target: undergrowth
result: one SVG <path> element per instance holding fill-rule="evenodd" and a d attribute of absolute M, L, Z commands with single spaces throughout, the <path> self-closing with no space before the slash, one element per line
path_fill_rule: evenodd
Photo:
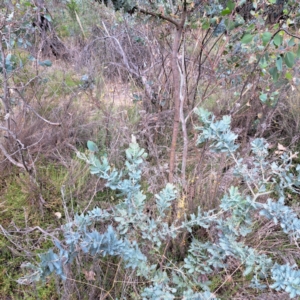
<path fill-rule="evenodd" d="M 199 206 L 197 212 L 176 220 L 174 213 L 178 193 L 173 185 L 169 184 L 153 197 L 155 202 L 151 215 L 146 208 L 148 200 L 141 186 L 143 160 L 148 156 L 139 146 L 134 136 L 126 152 L 125 170 L 120 171 L 110 166 L 106 156 L 99 158 L 95 155 L 99 150 L 95 143 L 88 141 L 89 154 L 78 153 L 78 157 L 90 164 L 90 172 L 106 182 L 106 187 L 117 191 L 121 200 L 118 204 L 102 209 L 98 207 L 70 218 L 65 207 L 66 223 L 61 228 L 62 239 L 52 233 L 55 247 L 40 255 L 40 264 L 27 263 L 22 265 L 30 271 L 17 281 L 22 284 L 30 284 L 40 280 L 44 281 L 54 272 L 66 285 L 84 264 L 74 264 L 75 259 L 84 262 L 88 256 L 99 262 L 104 257 L 117 263 L 120 269 L 131 270 L 144 283 L 136 286 L 139 297 L 146 299 L 173 299 L 178 296 L 187 299 L 217 299 L 218 294 L 227 297 L 222 290 L 229 286 L 239 273 L 244 277 L 248 277 L 247 288 L 259 291 L 267 288 L 286 292 L 293 298 L 300 294 L 299 270 L 297 265 L 282 261 L 272 253 L 277 253 L 273 247 L 271 254 L 260 249 L 259 244 L 255 248 L 247 244 L 247 236 L 252 233 L 257 219 L 268 220 L 281 228 L 282 232 L 295 244 L 299 240 L 300 220 L 292 209 L 283 203 L 288 189 L 297 192 L 296 187 L 300 185 L 299 164 L 296 168 L 296 173 L 291 172 L 293 154 L 283 153 L 279 159 L 270 164 L 268 160 L 268 145 L 264 139 L 256 139 L 251 142 L 252 156 L 252 167 L 247 166 L 236 151 L 239 146 L 236 142 L 238 136 L 230 130 L 230 117 L 225 116 L 219 121 L 206 110 L 199 108 L 196 112 L 202 123 L 197 144 L 209 142 L 211 151 L 218 153 L 227 153 L 235 163 L 235 175 L 243 179 L 248 191 L 241 193 L 238 187 L 233 186 L 223 195 L 219 208 L 205 212 Z M 169 252 L 168 244 L 184 231 L 191 233 L 191 240 L 183 261 L 176 261 Z M 195 227 L 200 227 L 210 233 L 210 237 L 202 240 L 192 234 Z M 93 280 L 102 273 L 90 265 L 90 271 L 84 275 L 87 280 Z M 118 292 L 115 288 L 115 278 L 111 289 L 105 293 L 119 298 Z M 123 290 L 131 285 L 127 277 L 123 282 Z"/>

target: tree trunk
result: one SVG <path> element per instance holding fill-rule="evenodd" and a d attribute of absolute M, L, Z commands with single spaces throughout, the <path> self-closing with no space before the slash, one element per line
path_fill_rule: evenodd
<path fill-rule="evenodd" d="M 138 8 L 138 11 L 143 14 L 153 16 L 159 18 L 168 22 L 175 25 L 173 45 L 172 46 L 171 64 L 171 68 L 173 76 L 173 88 L 174 110 L 173 128 L 171 146 L 170 150 L 169 171 L 169 181 L 171 184 L 174 180 L 174 176 L 176 161 L 175 157 L 176 151 L 176 146 L 180 124 L 180 85 L 181 83 L 180 72 L 178 68 L 178 57 L 180 46 L 181 40 L 184 33 L 184 26 L 186 21 L 187 15 L 187 1 L 185 0 L 183 2 L 183 8 L 180 22 L 179 22 L 171 17 L 163 14 L 150 11 L 148 11 L 142 8 Z"/>
<path fill-rule="evenodd" d="M 3 97 L 1 97 L 2 102 L 4 107 L 5 112 L 6 126 L 9 131 L 11 129 L 10 122 L 10 106 L 9 91 L 8 80 L 8 76 L 6 68 L 6 54 L 3 47 L 2 42 L 3 38 L 1 32 L 0 33 L 0 53 L 2 60 L 1 62 L 2 66 L 3 82 Z M 10 140 L 10 135 L 9 138 Z"/>
<path fill-rule="evenodd" d="M 176 161 L 176 146 L 178 135 L 180 124 L 180 73 L 178 67 L 178 56 L 183 30 L 184 22 L 182 22 L 175 30 L 173 43 L 172 50 L 172 58 L 171 65 L 173 77 L 173 87 L 174 109 L 174 117 L 173 124 L 172 139 L 170 152 L 169 169 L 169 181 L 171 184 L 174 180 L 174 176 Z M 183 17 L 185 21 L 185 16 L 183 16 Z"/>

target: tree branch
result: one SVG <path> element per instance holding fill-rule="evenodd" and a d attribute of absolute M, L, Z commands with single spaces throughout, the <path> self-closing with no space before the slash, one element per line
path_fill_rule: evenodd
<path fill-rule="evenodd" d="M 110 34 L 106 27 L 104 22 L 102 22 L 102 24 L 104 28 L 106 33 L 107 33 L 108 37 L 109 38 L 113 39 L 116 43 L 119 49 L 118 53 L 122 56 L 124 65 L 126 66 L 129 71 L 133 74 L 137 76 L 139 76 L 137 68 L 134 65 L 133 68 L 130 67 L 129 62 L 121 44 L 120 45 L 120 41 L 115 37 L 110 35 Z"/>
<path fill-rule="evenodd" d="M 20 168 L 25 169 L 25 166 L 22 164 L 13 159 L 6 150 L 0 142 L 0 148 L 6 158 L 14 165 Z"/>
<path fill-rule="evenodd" d="M 18 94 L 24 103 L 26 107 L 32 111 L 35 115 L 46 123 L 50 125 L 57 126 L 61 126 L 61 123 L 55 123 L 48 120 L 44 118 L 35 111 L 25 100 L 23 96 L 20 91 L 16 88 L 13 89 L 18 93 Z"/>
<path fill-rule="evenodd" d="M 300 40 L 300 36 L 290 33 L 287 29 L 281 28 L 281 30 L 285 32 L 287 34 L 291 36 Z"/>
<path fill-rule="evenodd" d="M 0 125 L 0 130 L 3 130 L 8 132 L 18 143 L 21 147 L 23 149 L 25 149 L 25 146 L 24 145 L 17 137 L 12 131 L 5 127 L 1 126 Z"/>
<path fill-rule="evenodd" d="M 181 26 L 181 22 L 178 22 L 171 18 L 162 14 L 163 13 L 157 13 L 145 10 L 146 9 L 138 8 L 138 12 L 139 12 L 146 15 L 150 15 L 161 19 L 167 21 L 171 23 L 177 27 L 180 27 Z"/>

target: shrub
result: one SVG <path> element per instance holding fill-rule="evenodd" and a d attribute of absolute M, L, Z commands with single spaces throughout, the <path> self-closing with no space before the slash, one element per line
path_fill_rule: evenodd
<path fill-rule="evenodd" d="M 102 257 L 117 257 L 121 259 L 124 267 L 134 269 L 138 277 L 145 279 L 138 289 L 139 297 L 145 299 L 173 299 L 178 296 L 184 299 L 216 299 L 215 291 L 210 291 L 210 280 L 215 273 L 228 268 L 230 259 L 236 261 L 246 277 L 251 279 L 250 287 L 260 290 L 266 289 L 268 282 L 272 282 L 268 287 L 280 291 L 285 291 L 293 298 L 300 294 L 300 272 L 295 265 L 282 264 L 274 258 L 253 248 L 245 243 L 245 237 L 251 233 L 258 214 L 267 219 L 272 220 L 296 243 L 300 236 L 300 221 L 294 211 L 283 203 L 288 190 L 295 192 L 300 183 L 300 165 L 294 167 L 291 162 L 296 155 L 283 153 L 278 161 L 270 162 L 267 142 L 263 139 L 256 139 L 251 142 L 252 164 L 249 168 L 238 152 L 237 135 L 230 130 L 231 117 L 225 116 L 219 120 L 202 108 L 194 110 L 202 123 L 197 144 L 208 143 L 212 152 L 225 153 L 235 161 L 235 174 L 243 180 L 248 192 L 243 194 L 238 187 L 232 186 L 222 199 L 219 209 L 203 212 L 199 206 L 197 213 L 185 216 L 184 220 L 174 220 L 177 191 L 173 185 L 169 184 L 152 199 L 147 199 L 141 187 L 143 162 L 147 155 L 139 146 L 134 136 L 126 152 L 125 170 L 119 171 L 110 166 L 106 157 L 97 158 L 98 148 L 95 143 L 88 141 L 89 154 L 78 153 L 78 157 L 89 164 L 91 173 L 105 180 L 108 188 L 117 191 L 122 201 L 109 209 L 94 208 L 85 214 L 79 214 L 62 226 L 63 239 L 54 238 L 55 248 L 40 255 L 40 263 L 36 265 L 30 263 L 24 264 L 32 271 L 17 281 L 22 284 L 46 279 L 53 272 L 63 280 L 67 280 L 71 265 L 75 259 L 91 256 L 95 259 Z M 183 262 L 171 257 L 168 252 L 168 244 L 184 231 L 193 232 L 194 227 L 201 227 L 216 234 L 213 241 L 193 238 Z M 153 215 L 148 213 L 146 206 L 150 201 L 156 202 Z"/>

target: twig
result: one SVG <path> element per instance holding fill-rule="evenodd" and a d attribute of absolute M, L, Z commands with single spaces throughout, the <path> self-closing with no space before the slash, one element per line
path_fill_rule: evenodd
<path fill-rule="evenodd" d="M 22 149 L 26 149 L 26 147 L 24 145 L 17 137 L 12 131 L 5 127 L 1 126 L 0 125 L 0 130 L 3 130 L 8 132 L 18 143 L 22 148 Z"/>
<path fill-rule="evenodd" d="M 26 170 L 25 166 L 22 164 L 13 159 L 11 156 L 6 150 L 0 142 L 0 148 L 6 158 L 14 165 L 25 170 Z"/>
<path fill-rule="evenodd" d="M 291 36 L 300 40 L 300 36 L 290 33 L 287 29 L 281 28 L 281 30 L 285 32 L 287 34 Z"/>
<path fill-rule="evenodd" d="M 129 65 L 129 63 L 125 53 L 119 41 L 116 37 L 110 35 L 106 27 L 104 22 L 102 22 L 102 24 L 109 38 L 114 39 L 116 43 L 118 46 L 119 50 L 119 54 L 122 56 L 124 65 L 125 65 L 130 72 L 138 77 L 139 77 L 138 71 L 136 67 L 133 70 Z"/>
<path fill-rule="evenodd" d="M 61 123 L 55 123 L 48 120 L 39 115 L 25 100 L 21 93 L 20 92 L 17 88 L 13 89 L 16 90 L 16 91 L 24 103 L 26 107 L 30 109 L 36 116 L 48 124 L 55 126 L 61 126 Z"/>
<path fill-rule="evenodd" d="M 169 17 L 164 15 L 161 13 L 157 13 L 145 10 L 146 9 L 138 8 L 138 12 L 143 13 L 141 14 L 149 15 L 159 18 L 163 20 L 165 20 L 171 23 L 177 27 L 180 27 L 181 26 L 181 22 L 177 22 L 173 19 Z"/>

